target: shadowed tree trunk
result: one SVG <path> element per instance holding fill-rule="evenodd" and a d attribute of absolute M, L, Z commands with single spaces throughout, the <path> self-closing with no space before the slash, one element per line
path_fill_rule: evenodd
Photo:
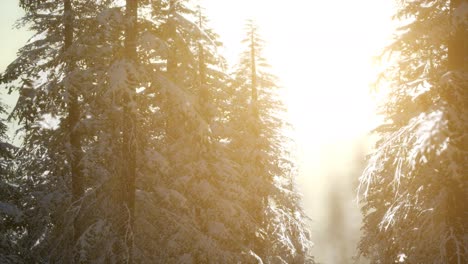
<path fill-rule="evenodd" d="M 467 3 L 468 1 L 464 0 L 451 0 L 450 5 L 452 31 L 448 45 L 448 70 L 452 72 L 466 71 L 467 67 L 466 63 L 467 59 L 467 49 L 468 49 L 466 40 L 467 36 L 467 31 L 464 21 L 458 21 L 456 14 L 456 9 L 460 7 L 463 2 Z M 449 229 L 448 232 L 452 232 L 456 234 L 463 234 L 464 230 L 463 226 L 466 221 L 464 215 L 468 211 L 464 202 L 465 196 L 463 188 L 452 178 L 447 178 L 446 187 L 448 191 L 447 202 L 447 209 L 446 222 Z M 455 237 L 447 241 L 446 245 L 447 263 L 450 264 L 459 264 L 463 262 L 460 258 L 460 248 L 464 246 L 459 244 Z"/>
<path fill-rule="evenodd" d="M 83 183 L 83 171 L 81 163 L 83 155 L 80 132 L 78 128 L 80 119 L 80 106 L 78 100 L 78 94 L 71 83 L 68 87 L 69 98 L 68 111 L 68 122 L 69 143 L 71 148 L 70 161 L 72 185 L 72 202 L 75 203 L 82 197 L 84 192 Z M 73 35 L 74 27 L 74 17 L 72 4 L 72 0 L 64 0 L 64 53 L 69 49 L 73 42 L 74 34 Z M 74 220 L 74 241 L 76 241 L 82 233 L 83 229 L 80 224 L 79 216 L 76 216 Z M 74 69 L 74 63 L 73 58 L 67 56 L 67 71 L 70 72 Z"/>
<path fill-rule="evenodd" d="M 199 91 L 200 102 L 204 117 L 207 118 L 207 122 L 210 123 L 211 116 L 210 116 L 208 108 L 208 104 L 210 99 L 209 94 L 208 88 L 206 84 L 206 73 L 205 56 L 202 41 L 202 34 L 201 32 L 203 28 L 202 12 L 201 7 L 202 6 L 198 6 L 198 24 L 200 32 L 198 38 L 199 38 L 198 43 L 198 59 L 199 81 L 199 87 L 200 93 Z"/>
<path fill-rule="evenodd" d="M 177 78 L 176 74 L 177 68 L 176 51 L 177 53 L 176 46 L 176 23 L 175 19 L 176 11 L 176 1 L 174 0 L 170 0 L 169 2 L 169 6 L 168 31 L 167 33 L 169 37 L 169 43 L 170 47 L 167 62 L 167 72 L 172 79 L 174 82 Z"/>
<path fill-rule="evenodd" d="M 462 70 L 466 68 L 467 46 L 466 40 L 467 30 L 464 23 L 461 21 L 457 21 L 457 18 L 455 18 L 455 10 L 460 7 L 463 2 L 467 3 L 468 1 L 464 0 L 452 0 L 450 3 L 451 14 L 452 24 L 452 28 L 453 32 L 448 46 L 448 52 L 449 70 Z"/>
<path fill-rule="evenodd" d="M 177 27 L 175 18 L 177 13 L 177 0 L 169 0 L 169 8 L 167 26 L 166 32 L 168 37 L 167 41 L 169 46 L 167 62 L 167 74 L 171 82 L 177 85 L 180 85 L 182 81 L 180 76 L 178 74 L 178 70 L 177 45 L 176 41 L 177 37 Z M 180 121 L 172 106 L 170 106 L 166 120 L 166 144 L 171 144 L 176 141 L 181 136 L 178 130 L 178 125 L 180 125 Z M 172 104 L 174 103 L 170 97 L 168 104 Z"/>
<path fill-rule="evenodd" d="M 125 92 L 123 100 L 123 147 L 122 152 L 123 161 L 122 174 L 122 188 L 124 191 L 124 204 L 128 212 L 124 212 L 128 215 L 128 222 L 121 235 L 125 239 L 129 254 L 128 259 L 128 263 L 133 264 L 133 249 L 134 239 L 133 235 L 135 215 L 135 196 L 136 164 L 136 117 L 135 92 L 137 80 L 129 80 L 129 86 Z M 127 61 L 135 66 L 137 63 L 137 52 L 136 48 L 137 34 L 138 0 L 126 0 L 126 17 L 125 40 L 125 57 Z"/>

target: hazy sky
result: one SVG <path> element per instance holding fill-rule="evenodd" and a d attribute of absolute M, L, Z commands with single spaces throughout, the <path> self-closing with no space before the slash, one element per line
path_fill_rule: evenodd
<path fill-rule="evenodd" d="M 22 10 L 19 8 L 17 0 L 1 0 L 0 5 L 0 35 L 2 38 L 0 41 L 0 72 L 4 71 L 10 62 L 12 62 L 15 58 L 17 50 L 26 43 L 31 34 L 25 30 L 18 30 L 13 27 L 13 25 L 18 18 L 22 15 Z M 11 106 L 18 96 L 16 94 L 8 95 L 1 85 L 0 92 L 1 102 Z M 15 127 L 10 124 L 9 125 L 10 128 Z"/>
<path fill-rule="evenodd" d="M 352 180 L 350 176 L 354 177 L 356 140 L 365 137 L 367 130 L 375 120 L 373 112 L 373 102 L 368 94 L 368 86 L 375 74 L 372 63 L 372 56 L 377 54 L 389 38 L 392 27 L 390 20 L 393 0 L 362 0 L 358 1 L 340 0 L 290 0 L 286 1 L 272 0 L 199 0 L 205 8 L 214 28 L 220 35 L 226 46 L 224 52 L 230 62 L 234 62 L 239 50 L 239 43 L 243 36 L 244 21 L 248 18 L 255 18 L 267 43 L 265 55 L 273 67 L 273 72 L 280 77 L 283 87 L 282 93 L 289 108 L 291 121 L 296 128 L 295 136 L 298 148 L 300 175 L 298 181 L 304 196 L 304 204 L 313 222 L 312 230 L 320 230 L 326 223 L 325 209 L 328 186 L 337 183 L 335 177 L 345 177 L 339 181 L 345 185 Z M 15 0 L 1 0 L 0 5 L 0 36 L 2 36 L 0 54 L 0 71 L 4 70 L 8 63 L 12 61 L 18 48 L 25 43 L 30 33 L 12 29 L 13 22 L 22 14 Z M 6 95 L 1 90 L 2 98 Z"/>
<path fill-rule="evenodd" d="M 4 0 L 0 2 L 0 36 L 2 36 L 2 40 L 0 42 L 0 71 L 3 71 L 6 67 L 15 57 L 16 52 L 19 47 L 26 42 L 30 34 L 24 31 L 20 31 L 13 28 L 13 24 L 16 20 L 22 14 L 21 10 L 18 6 L 18 1 L 10 0 Z"/>
<path fill-rule="evenodd" d="M 300 172 L 297 183 L 304 197 L 303 203 L 311 221 L 312 238 L 316 245 L 312 252 L 320 262 L 333 264 L 338 262 L 338 249 L 329 243 L 328 231 L 332 228 L 333 219 L 329 219 L 329 189 L 333 188 L 338 190 L 342 199 L 342 207 L 347 210 L 344 216 L 349 233 L 347 244 L 352 255 L 355 251 L 360 225 L 360 212 L 355 200 L 354 188 L 362 165 L 362 156 L 369 139 L 367 131 L 374 125 L 377 120 L 374 109 L 375 102 L 369 94 L 369 85 L 375 77 L 377 70 L 372 58 L 389 42 L 394 24 L 391 20 L 394 0 L 362 0 L 358 1 L 340 0 L 290 0 L 286 1 L 272 0 L 239 0 L 233 1 L 211 0 L 201 0 L 207 11 L 214 27 L 221 36 L 226 46 L 228 59 L 235 59 L 238 52 L 244 20 L 251 17 L 255 19 L 267 44 L 265 54 L 272 66 L 274 71 L 280 78 L 284 87 L 282 93 L 289 109 L 289 115 L 296 130 L 294 135 L 297 146 Z"/>

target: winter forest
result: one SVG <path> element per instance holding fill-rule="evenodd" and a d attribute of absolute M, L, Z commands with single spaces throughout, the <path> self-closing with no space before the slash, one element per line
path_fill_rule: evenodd
<path fill-rule="evenodd" d="M 365 0 L 361 1 L 175 0 L 5 0 L 0 2 L 0 193 L 0 264 L 33 263 L 196 263 L 425 264 L 468 264 L 468 0 Z"/>

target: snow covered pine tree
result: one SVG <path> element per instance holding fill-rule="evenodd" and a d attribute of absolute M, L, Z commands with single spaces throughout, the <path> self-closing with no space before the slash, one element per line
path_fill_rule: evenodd
<path fill-rule="evenodd" d="M 207 27 L 207 19 L 187 1 L 164 0 L 114 1 L 62 0 L 25 0 L 20 2 L 27 12 L 19 24 L 27 26 L 36 34 L 20 51 L 18 57 L 1 76 L 1 81 L 7 88 L 19 90 L 20 96 L 11 116 L 19 121 L 25 139 L 15 159 L 14 180 L 9 186 L 15 186 L 17 213 L 22 216 L 7 226 L 1 241 L 11 240 L 9 246 L 13 255 L 2 254 L 2 260 L 8 259 L 8 263 L 38 262 L 43 263 L 231 263 L 274 262 L 280 260 L 292 263 L 305 262 L 308 239 L 303 222 L 304 217 L 292 184 L 292 163 L 286 158 L 280 133 L 281 120 L 274 114 L 277 101 L 262 92 L 258 103 L 260 122 L 251 125 L 260 127 L 264 136 L 272 138 L 259 151 L 268 158 L 262 161 L 262 171 L 270 175 L 255 177 L 244 172 L 250 164 L 236 158 L 247 146 L 243 145 L 233 153 L 234 134 L 227 113 L 236 112 L 233 97 L 239 96 L 228 92 L 229 76 L 225 73 L 224 58 L 216 52 L 220 44 L 215 33 Z M 257 183 L 264 183 L 261 207 L 248 207 L 255 202 Z M 255 219 L 256 209 L 267 210 L 261 220 Z M 243 109 L 249 106 L 247 98 L 239 97 Z M 263 240 L 261 249 L 253 244 Z"/>
<path fill-rule="evenodd" d="M 435 263 L 460 264 L 468 262 L 468 212 L 466 204 L 468 176 L 468 77 L 467 66 L 468 2 L 464 0 L 421 0 L 417 1 L 398 1 L 397 19 L 401 19 L 403 23 L 392 45 L 388 47 L 388 54 L 397 54 L 392 57 L 394 64 L 383 73 L 383 80 L 391 80 L 390 93 L 382 109 L 387 121 L 375 130 L 380 136 L 375 153 L 370 155 L 367 167 L 360 180 L 360 192 L 362 196 L 364 220 L 363 229 L 364 233 L 359 246 L 360 252 L 374 263 Z"/>
<path fill-rule="evenodd" d="M 16 158 L 15 177 L 21 180 L 19 202 L 23 208 L 24 231 L 15 233 L 22 246 L 16 253 L 22 261 L 42 260 L 46 261 L 70 259 L 74 253 L 74 243 L 79 236 L 82 229 L 77 218 L 78 206 L 77 202 L 83 194 L 81 160 L 82 154 L 79 128 L 80 110 L 78 91 L 70 79 L 77 59 L 71 55 L 70 49 L 74 36 L 83 34 L 74 23 L 85 24 L 84 19 L 75 21 L 75 15 L 70 1 L 23 0 L 19 3 L 27 12 L 19 22 L 18 26 L 28 26 L 35 34 L 19 52 L 17 59 L 9 65 L 0 80 L 10 90 L 18 90 L 20 95 L 17 103 L 10 116 L 19 122 L 24 138 Z M 77 7 L 83 8 L 83 1 L 75 1 Z"/>
<path fill-rule="evenodd" d="M 253 253 L 265 263 L 314 263 L 313 258 L 307 255 L 310 244 L 309 234 L 305 227 L 305 216 L 300 205 L 300 197 L 294 185 L 295 169 L 288 150 L 289 139 L 284 136 L 284 106 L 278 96 L 276 78 L 267 71 L 269 66 L 261 53 L 264 42 L 259 36 L 257 28 L 253 21 L 249 20 L 246 24 L 246 37 L 242 42 L 248 46 L 241 55 L 240 60 L 234 71 L 234 81 L 231 87 L 232 91 L 231 108 L 228 115 L 230 120 L 230 147 L 234 150 L 233 159 L 240 164 L 243 183 L 248 192 L 248 198 L 245 205 L 255 222 L 255 228 L 248 238 Z"/>

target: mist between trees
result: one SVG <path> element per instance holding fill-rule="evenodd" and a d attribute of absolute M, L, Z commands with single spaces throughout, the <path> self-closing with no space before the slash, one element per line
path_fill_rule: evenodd
<path fill-rule="evenodd" d="M 316 263 L 311 249 L 313 240 L 295 183 L 298 172 L 285 131 L 289 124 L 284 118 L 285 107 L 278 93 L 278 79 L 270 73 L 266 58 L 262 56 L 263 41 L 253 20 L 245 22 L 244 49 L 234 67 L 228 67 L 220 48 L 219 36 L 211 29 L 202 7 L 189 0 L 101 0 L 20 0 L 18 4 L 26 11 L 17 24 L 35 33 L 0 76 L 1 87 L 20 96 L 11 111 L 0 105 L 0 112 L 7 116 L 0 125 L 0 263 Z M 365 169 L 360 177 L 349 177 L 357 190 L 363 218 L 362 233 L 348 234 L 346 210 L 342 208 L 352 195 L 337 185 L 329 185 L 329 221 L 323 233 L 330 239 L 328 248 L 335 248 L 328 259 L 337 263 L 468 263 L 467 210 L 466 206 L 468 169 L 467 54 L 468 2 L 464 0 L 440 1 L 399 1 L 395 18 L 402 21 L 393 42 L 381 58 L 391 62 L 375 87 L 389 86 L 389 92 L 381 107 L 383 123 L 374 131 L 379 139 L 364 165 L 358 160 L 349 169 L 349 174 L 356 174 L 362 164 Z M 7 135 L 7 123 L 17 123 L 22 140 L 15 145 Z M 360 238 L 355 246 L 342 240 L 356 240 Z"/>

